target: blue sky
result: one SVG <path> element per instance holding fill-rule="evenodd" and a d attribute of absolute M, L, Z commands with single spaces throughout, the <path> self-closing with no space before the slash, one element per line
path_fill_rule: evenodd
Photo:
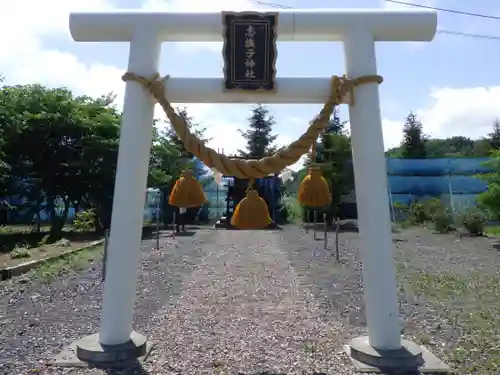
<path fill-rule="evenodd" d="M 488 134 L 493 118 L 500 115 L 500 75 L 498 69 L 500 58 L 500 41 L 438 34 L 432 43 L 381 43 L 376 46 L 379 72 L 386 79 L 380 87 L 385 148 L 399 144 L 402 123 L 409 110 L 417 111 L 428 134 L 437 137 L 461 135 L 477 138 Z M 95 10 L 129 8 L 142 8 L 161 11 L 170 9 L 193 11 L 252 8 L 257 6 L 244 0 L 56 0 L 18 0 L 2 6 L 0 21 L 10 33 L 0 36 L 0 69 L 8 83 L 41 83 L 53 86 L 66 86 L 78 93 L 98 95 L 113 91 L 118 94 L 117 104 L 121 105 L 124 86 L 120 78 L 127 64 L 128 46 L 121 44 L 74 43 L 68 33 L 68 13 L 73 10 Z M 340 43 L 288 43 L 278 43 L 278 76 L 327 76 L 344 74 L 344 57 Z M 163 45 L 160 73 L 186 77 L 222 77 L 222 60 L 219 44 L 191 44 L 174 43 Z M 209 135 L 214 138 L 211 145 L 231 153 L 244 144 L 236 129 L 245 127 L 250 105 L 235 105 L 189 104 L 188 110 L 196 120 L 208 128 Z M 320 105 L 273 105 L 269 107 L 275 116 L 277 124 L 275 130 L 282 144 L 291 142 L 307 127 L 308 121 L 321 109 Z M 438 14 L 438 28 L 466 33 L 500 35 L 500 21 L 442 13 Z M 397 7 L 381 0 L 282 0 L 280 4 L 296 8 L 366 8 Z M 500 3 L 484 0 L 469 1 L 447 0 L 412 0 L 415 3 L 491 15 L 500 16 Z M 347 111 L 344 105 L 341 109 L 341 117 L 347 120 Z M 32 9 L 28 15 L 24 14 L 25 9 Z"/>

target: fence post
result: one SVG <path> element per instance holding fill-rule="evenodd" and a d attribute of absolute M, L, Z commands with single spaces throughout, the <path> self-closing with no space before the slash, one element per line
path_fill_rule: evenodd
<path fill-rule="evenodd" d="M 104 233 L 104 243 L 103 258 L 102 265 L 101 278 L 102 282 L 104 282 L 106 277 L 106 269 L 107 259 L 107 255 L 109 240 L 109 229 L 106 229 Z"/>
<path fill-rule="evenodd" d="M 328 237 L 327 232 L 328 234 L 327 217 L 327 213 L 324 213 L 324 244 L 324 248 L 326 251 L 328 244 Z"/>
<path fill-rule="evenodd" d="M 160 225 L 159 220 L 160 206 L 160 202 L 159 197 L 157 201 L 156 214 L 156 250 L 159 250 L 160 248 Z"/>
<path fill-rule="evenodd" d="M 316 240 L 317 238 L 317 230 L 316 226 L 317 222 L 317 211 L 318 210 L 314 209 L 313 214 L 313 239 Z"/>
<path fill-rule="evenodd" d="M 172 236 L 173 238 L 177 237 L 175 235 L 176 231 L 175 233 L 176 217 L 176 212 L 175 209 L 173 213 L 172 230 Z"/>
<path fill-rule="evenodd" d="M 336 222 L 336 259 L 337 263 L 340 263 L 340 259 L 339 244 L 339 239 L 340 225 L 340 221 L 339 217 L 337 217 Z"/>

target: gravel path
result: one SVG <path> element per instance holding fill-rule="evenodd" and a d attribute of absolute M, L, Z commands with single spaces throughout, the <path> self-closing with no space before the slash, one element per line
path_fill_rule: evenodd
<path fill-rule="evenodd" d="M 0 375 L 25 375 L 58 352 L 68 344 L 84 336 L 98 331 L 102 286 L 100 279 L 101 262 L 89 263 L 88 270 L 54 281 L 49 284 L 25 283 L 28 278 L 22 276 L 0 283 Z M 168 251 L 154 251 L 155 241 L 143 241 L 142 264 L 138 285 L 138 298 L 135 311 L 137 330 L 150 333 L 156 322 L 150 317 L 166 304 L 173 303 L 181 291 L 181 285 L 201 260 L 202 253 L 199 247 L 190 245 L 192 238 L 180 238 L 176 244 L 166 237 L 161 240 L 168 244 Z M 54 369 L 49 369 L 47 373 L 55 373 Z"/>
<path fill-rule="evenodd" d="M 348 339 L 365 333 L 358 240 L 358 233 L 341 234 L 342 265 L 336 264 L 332 250 L 324 252 L 321 241 L 314 242 L 311 235 L 292 225 L 280 231 L 200 231 L 194 238 L 181 238 L 178 245 L 168 247 L 163 253 L 143 248 L 142 268 L 136 313 L 137 330 L 146 334 L 158 345 L 141 368 L 115 373 L 153 375 L 248 374 L 330 374 L 349 375 L 355 372 L 341 350 Z M 47 374 L 95 375 L 107 373 L 100 370 L 47 368 L 41 364 L 70 342 L 98 329 L 101 288 L 97 264 L 92 270 L 46 286 L 20 284 L 15 280 L 0 286 L 0 325 L 0 375 Z M 485 249 L 491 246 L 491 239 L 466 239 L 457 242 L 450 236 L 438 237 L 423 229 L 412 229 L 396 236 L 396 257 L 410 273 L 412 268 L 432 272 L 453 268 L 467 270 L 466 259 L 485 272 L 496 272 L 500 267 L 500 253 Z M 421 321 L 420 329 L 427 329 L 435 323 L 434 314 L 423 307 L 415 311 L 413 304 L 402 295 L 401 313 L 405 321 Z M 472 246 L 477 247 L 474 258 L 470 256 Z M 436 333 L 435 340 L 443 342 L 443 336 Z"/>

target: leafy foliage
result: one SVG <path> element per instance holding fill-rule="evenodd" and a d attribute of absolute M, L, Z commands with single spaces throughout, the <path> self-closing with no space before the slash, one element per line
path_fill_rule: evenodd
<path fill-rule="evenodd" d="M 319 141 L 316 146 L 316 155 L 314 156 L 309 153 L 306 158 L 305 167 L 299 171 L 296 180 L 302 181 L 307 173 L 308 166 L 315 162 L 320 164 L 323 176 L 328 182 L 332 199 L 330 206 L 326 208 L 327 214 L 327 219 L 330 224 L 337 215 L 338 215 L 342 197 L 354 190 L 354 176 L 352 164 L 351 139 L 345 128 L 347 122 L 340 119 L 336 110 L 326 130 L 320 137 Z M 305 218 L 305 220 L 311 220 L 311 218 Z"/>
<path fill-rule="evenodd" d="M 408 221 L 412 224 L 423 224 L 432 221 L 437 212 L 444 210 L 445 207 L 439 198 L 429 198 L 413 202 L 408 205 L 397 202 L 394 205 L 394 207 L 402 217 L 402 219 Z"/>
<path fill-rule="evenodd" d="M 423 125 L 418 119 L 415 113 L 410 112 L 407 117 L 403 129 L 403 140 L 401 146 L 401 152 L 403 157 L 410 158 L 424 158 L 426 155 L 426 149 L 425 145 L 426 139 L 425 135 L 423 133 Z"/>
<path fill-rule="evenodd" d="M 247 143 L 246 150 L 238 150 L 239 155 L 246 158 L 260 158 L 274 154 L 278 148 L 274 143 L 275 143 L 277 136 L 272 134 L 273 126 L 276 124 L 273 116 L 269 114 L 269 110 L 264 105 L 257 105 L 252 110 L 252 115 L 248 118 L 249 124 L 249 128 L 245 131 L 239 129 L 239 133 L 243 136 Z"/>
<path fill-rule="evenodd" d="M 487 191 L 482 193 L 477 196 L 477 201 L 480 207 L 484 209 L 492 220 L 500 220 L 500 149 L 492 151 L 492 159 L 484 164 L 490 168 L 491 168 L 492 172 L 478 175 L 477 177 L 487 182 L 488 186 Z"/>
<path fill-rule="evenodd" d="M 85 227 L 93 220 L 93 227 L 99 231 L 109 227 L 111 215 L 119 142 L 121 114 L 113 104 L 115 96 L 110 94 L 97 98 L 73 95 L 71 91 L 61 88 L 48 88 L 40 85 L 1 86 L 0 93 L 0 196 L 14 196 L 24 202 L 19 209 L 29 221 L 45 207 L 49 213 L 51 226 L 51 241 L 60 237 L 62 228 L 67 221 L 70 206 L 94 215 L 77 218 L 76 223 L 85 221 Z M 153 140 L 149 168 L 148 183 L 154 187 L 167 187 L 178 178 L 182 169 L 191 166 L 192 160 L 182 145 L 169 129 L 159 131 L 156 121 L 152 126 Z M 197 129 L 198 134 L 202 137 L 204 129 Z M 188 116 L 184 108 L 183 113 Z"/>
<path fill-rule="evenodd" d="M 454 219 L 453 214 L 449 208 L 445 206 L 443 206 L 434 211 L 431 215 L 431 222 L 435 230 L 439 233 L 447 233 L 453 230 Z"/>
<path fill-rule="evenodd" d="M 491 151 L 500 147 L 500 119 L 494 119 L 492 125 L 492 132 L 488 136 L 481 139 L 475 140 L 462 136 L 455 136 L 443 139 L 433 139 L 425 136 L 425 157 L 430 158 L 457 157 L 486 157 L 490 155 Z M 393 148 L 386 152 L 387 155 L 393 157 L 414 157 L 404 155 L 404 144 L 399 147 Z"/>
<path fill-rule="evenodd" d="M 78 231 L 87 231 L 94 230 L 95 220 L 96 222 L 96 217 L 95 213 L 91 210 L 87 210 L 80 212 L 76 213 L 75 218 L 72 224 L 74 229 Z"/>
<path fill-rule="evenodd" d="M 492 132 L 488 134 L 491 149 L 496 150 L 500 148 L 500 119 L 497 118 L 493 120 L 492 128 L 493 126 Z"/>
<path fill-rule="evenodd" d="M 476 207 L 472 207 L 464 212 L 464 213 L 460 215 L 459 220 L 460 218 L 460 223 L 465 229 L 469 233 L 475 236 L 481 236 L 484 234 L 488 220 L 484 212 L 480 209 Z"/>

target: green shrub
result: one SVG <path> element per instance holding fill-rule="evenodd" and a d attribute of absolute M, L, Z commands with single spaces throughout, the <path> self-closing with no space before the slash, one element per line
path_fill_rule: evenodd
<path fill-rule="evenodd" d="M 468 233 L 477 236 L 481 236 L 484 234 L 486 225 L 488 221 L 487 217 L 483 211 L 476 207 L 474 207 L 469 209 L 460 216 L 460 223 Z"/>
<path fill-rule="evenodd" d="M 423 201 L 423 205 L 425 214 L 428 219 L 432 219 L 433 215 L 443 210 L 443 209 L 447 209 L 447 206 L 443 204 L 443 203 L 440 198 L 431 198 Z"/>
<path fill-rule="evenodd" d="M 453 230 L 453 226 L 454 220 L 453 215 L 447 207 L 443 207 L 433 212 L 431 219 L 435 232 L 436 231 L 439 233 L 447 233 Z"/>
<path fill-rule="evenodd" d="M 439 198 L 430 198 L 414 202 L 408 206 L 401 204 L 396 207 L 403 212 L 407 212 L 407 220 L 415 224 L 423 224 L 429 221 L 433 221 L 433 217 L 436 212 L 440 211 L 446 207 Z"/>
<path fill-rule="evenodd" d="M 410 205 L 399 202 L 394 202 L 392 206 L 392 207 L 394 211 L 394 220 L 398 221 L 399 222 L 405 221 L 406 222 L 410 220 Z"/>
<path fill-rule="evenodd" d="M 78 231 L 90 231 L 95 230 L 95 224 L 96 214 L 91 210 L 85 210 L 87 211 L 78 212 L 76 213 L 75 218 L 73 222 L 73 228 Z"/>
<path fill-rule="evenodd" d="M 67 239 L 66 238 L 62 238 L 54 243 L 53 245 L 57 247 L 67 247 L 71 246 L 71 242 Z"/>
<path fill-rule="evenodd" d="M 410 205 L 409 210 L 410 215 L 409 220 L 414 223 L 417 224 L 422 224 L 429 220 L 429 218 L 426 212 L 425 207 L 423 202 L 415 202 Z"/>
<path fill-rule="evenodd" d="M 11 260 L 12 259 L 18 259 L 27 258 L 31 257 L 31 254 L 27 246 L 25 245 L 16 245 L 16 246 L 10 253 Z"/>

